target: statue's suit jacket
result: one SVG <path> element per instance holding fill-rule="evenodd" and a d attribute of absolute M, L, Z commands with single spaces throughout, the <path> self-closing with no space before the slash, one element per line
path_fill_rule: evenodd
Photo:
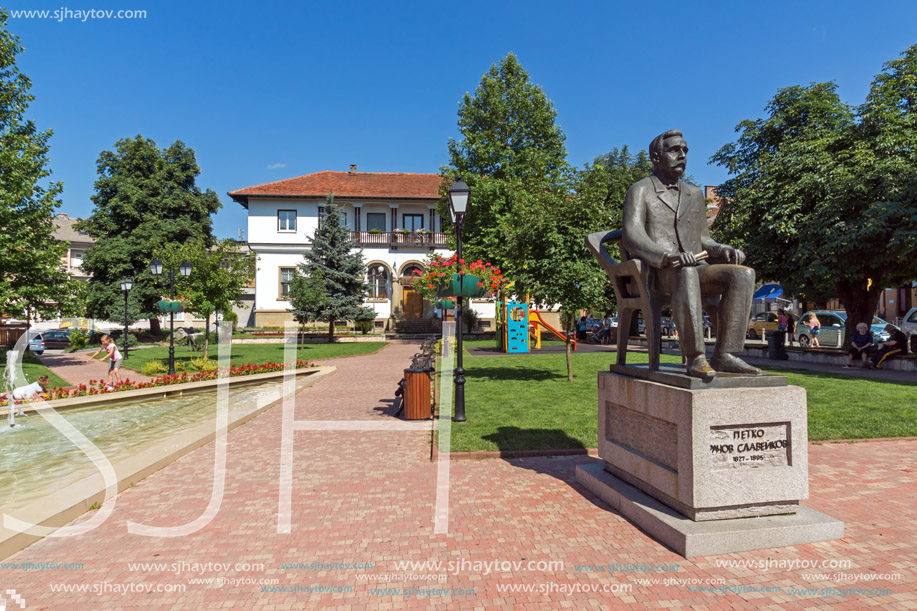
<path fill-rule="evenodd" d="M 657 270 L 663 268 L 664 254 L 675 252 L 689 252 L 697 254 L 706 249 L 711 256 L 719 254 L 719 244 L 713 241 L 708 232 L 705 198 L 699 188 L 680 181 L 678 191 L 668 189 L 657 176 L 652 175 L 633 184 L 627 192 L 623 210 L 623 245 L 630 256 L 641 259 Z"/>
<path fill-rule="evenodd" d="M 628 255 L 642 260 L 648 266 L 647 279 L 653 293 L 669 296 L 677 322 L 683 352 L 690 357 L 704 352 L 701 304 L 717 307 L 717 350 L 732 354 L 739 352 L 744 346 L 747 316 L 751 308 L 754 284 L 754 270 L 740 265 L 723 265 L 722 246 L 711 238 L 708 230 L 705 200 L 699 188 L 679 181 L 677 191 L 668 189 L 657 176 L 652 175 L 631 185 L 626 195 L 623 212 L 623 246 Z M 688 252 L 697 254 L 706 249 L 711 257 L 693 266 L 676 268 L 663 267 L 666 253 Z M 700 294 L 685 288 L 697 285 Z"/>

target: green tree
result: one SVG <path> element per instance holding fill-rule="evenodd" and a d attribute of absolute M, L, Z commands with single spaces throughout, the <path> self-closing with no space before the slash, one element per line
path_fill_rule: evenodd
<path fill-rule="evenodd" d="M 79 314 L 80 303 L 77 284 L 59 269 L 62 257 L 67 251 L 67 244 L 53 238 L 55 209 L 59 207 L 62 182 L 46 182 L 51 173 L 47 168 L 51 130 L 39 132 L 33 121 L 25 119 L 27 109 L 34 96 L 29 93 L 32 81 L 16 67 L 16 58 L 23 50 L 19 39 L 5 30 L 8 13 L 0 9 L 0 312 L 17 317 L 27 313 L 38 313 L 44 316 Z"/>
<path fill-rule="evenodd" d="M 605 229 L 620 228 L 623 200 L 630 185 L 648 175 L 653 169 L 645 150 L 634 156 L 625 145 L 601 155 L 566 181 L 553 184 L 542 183 L 539 189 L 521 188 L 514 191 L 516 209 L 527 223 L 503 223 L 501 230 L 505 236 L 517 294 L 528 294 L 540 303 L 560 304 L 564 330 L 569 334 L 574 333 L 574 321 L 580 310 L 595 310 L 603 313 L 613 307 L 613 291 L 603 270 L 585 245 L 586 234 Z M 567 358 L 568 379 L 572 381 L 572 354 L 568 343 Z"/>
<path fill-rule="evenodd" d="M 213 190 L 202 191 L 195 183 L 200 171 L 193 150 L 179 140 L 160 151 L 154 141 L 139 136 L 117 141 L 115 152 L 103 150 L 97 162 L 98 177 L 92 199 L 95 205 L 92 215 L 80 223 L 79 227 L 96 239 L 94 246 L 87 251 L 82 268 L 93 275 L 89 283 L 89 311 L 92 316 L 105 319 L 117 320 L 119 316 L 120 278 L 134 277 L 134 289 L 142 314 L 149 318 L 153 333 L 159 333 L 158 312 L 154 303 L 162 296 L 162 287 L 153 284 L 148 267 L 156 247 L 169 242 L 182 244 L 199 238 L 208 246 L 213 243 L 211 216 L 222 206 Z"/>
<path fill-rule="evenodd" d="M 536 303 L 559 304 L 564 330 L 569 335 L 573 333 L 573 323 L 579 311 L 594 309 L 604 310 L 609 304 L 608 279 L 585 245 L 585 235 L 607 225 L 603 220 L 613 216 L 613 209 L 605 208 L 600 198 L 585 200 L 575 196 L 564 185 L 549 189 L 545 184 L 545 189 L 539 193 L 524 188 L 517 191 L 516 209 L 528 220 L 526 224 L 504 224 L 503 229 L 513 266 L 514 292 L 519 295 L 528 294 Z M 569 381 L 573 381 L 571 346 L 568 342 L 566 353 L 567 376 Z"/>
<path fill-rule="evenodd" d="M 239 243 L 230 239 L 219 240 L 213 246 L 208 248 L 203 240 L 197 239 L 189 243 L 185 258 L 192 264 L 192 273 L 187 279 L 187 284 L 182 290 L 182 294 L 190 299 L 193 304 L 189 311 L 205 319 L 206 332 L 205 336 L 204 357 L 208 357 L 210 333 L 210 319 L 217 311 L 230 312 L 233 306 L 241 306 L 245 287 L 250 286 L 254 278 L 255 264 L 255 255 L 250 252 L 241 252 Z"/>
<path fill-rule="evenodd" d="M 460 105 L 458 126 L 462 140 L 450 140 L 448 146 L 450 165 L 440 169 L 444 179 L 444 195 L 453 179 L 462 178 L 473 191 L 472 202 L 464 224 L 463 255 L 472 259 L 480 258 L 507 267 L 509 260 L 501 226 L 505 224 L 525 224 L 529 221 L 516 209 L 519 188 L 535 191 L 544 184 L 553 185 L 564 181 L 569 172 L 562 130 L 555 124 L 556 112 L 540 87 L 532 83 L 515 55 L 509 54 L 484 75 L 473 97 L 466 92 Z M 450 217 L 445 200 L 440 206 L 440 214 L 445 218 Z M 514 270 L 508 267 L 507 272 L 511 276 Z"/>
<path fill-rule="evenodd" d="M 313 319 L 329 323 L 329 340 L 334 342 L 334 322 L 339 321 L 353 320 L 363 315 L 365 309 L 362 305 L 365 289 L 363 278 L 365 270 L 362 250 L 357 248 L 349 230 L 343 226 L 341 209 L 333 202 L 333 194 L 329 192 L 324 209 L 324 218 L 314 233 L 311 249 L 304 254 L 304 262 L 298 266 L 301 274 L 306 277 L 320 277 L 324 286 L 325 299 L 318 310 L 309 314 Z"/>
<path fill-rule="evenodd" d="M 314 268 L 309 276 L 297 273 L 290 284 L 289 294 L 290 304 L 290 310 L 294 318 L 300 324 L 300 332 L 303 333 L 306 324 L 320 320 L 321 314 L 326 304 L 326 300 L 324 279 L 320 270 Z"/>
<path fill-rule="evenodd" d="M 768 105 L 766 118 L 740 122 L 738 141 L 724 146 L 712 158 L 734 176 L 719 188 L 726 200 L 715 229 L 722 238 L 743 247 L 760 276 L 780 280 L 789 292 L 810 296 L 835 295 L 848 313 L 846 333 L 850 336 L 858 322 L 872 320 L 883 287 L 899 285 L 917 276 L 917 179 L 913 171 L 917 157 L 917 44 L 903 53 L 902 58 L 888 63 L 874 80 L 865 104 L 853 109 L 838 97 L 835 83 L 820 83 L 781 89 Z"/>

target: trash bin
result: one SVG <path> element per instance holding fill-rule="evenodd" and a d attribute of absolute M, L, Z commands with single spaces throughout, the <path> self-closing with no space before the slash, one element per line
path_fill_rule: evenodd
<path fill-rule="evenodd" d="M 404 395 L 405 407 L 405 420 L 419 420 L 428 419 L 432 416 L 431 407 L 432 399 L 431 368 L 412 368 L 404 369 L 404 376 L 406 387 Z"/>
<path fill-rule="evenodd" d="M 788 360 L 788 356 L 785 349 L 786 331 L 766 331 L 765 334 L 768 346 L 768 358 L 774 360 Z"/>

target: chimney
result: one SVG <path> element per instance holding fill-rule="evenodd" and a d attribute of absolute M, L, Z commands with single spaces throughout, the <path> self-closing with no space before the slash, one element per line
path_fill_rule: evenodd
<path fill-rule="evenodd" d="M 357 164 L 350 164 L 350 169 L 349 174 L 352 175 L 356 174 L 357 170 Z"/>

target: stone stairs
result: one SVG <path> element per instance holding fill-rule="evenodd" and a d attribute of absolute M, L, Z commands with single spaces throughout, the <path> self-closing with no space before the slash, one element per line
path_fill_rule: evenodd
<path fill-rule="evenodd" d="M 440 331 L 439 326 L 434 324 L 434 319 L 406 319 L 404 320 L 394 321 L 393 330 L 396 335 L 409 335 L 413 336 L 418 335 L 438 334 Z"/>

